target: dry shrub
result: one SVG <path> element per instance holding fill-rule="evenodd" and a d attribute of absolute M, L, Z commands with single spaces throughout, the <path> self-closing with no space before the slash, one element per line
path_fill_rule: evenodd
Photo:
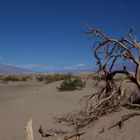
<path fill-rule="evenodd" d="M 60 91 L 68 91 L 79 90 L 83 88 L 84 86 L 85 88 L 85 82 L 82 81 L 80 77 L 76 77 L 74 78 L 70 78 L 65 80 L 61 83 L 59 87 L 56 88 Z"/>

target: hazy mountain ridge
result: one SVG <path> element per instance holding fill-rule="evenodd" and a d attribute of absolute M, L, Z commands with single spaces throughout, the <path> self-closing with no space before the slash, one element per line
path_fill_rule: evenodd
<path fill-rule="evenodd" d="M 126 66 L 126 70 L 129 71 L 134 72 L 136 67 L 134 63 L 130 62 L 125 63 L 125 62 L 121 63 L 117 63 L 116 66 L 115 64 L 113 69 L 116 70 L 123 70 L 123 67 Z"/>
<path fill-rule="evenodd" d="M 4 64 L 0 64 L 0 73 L 22 73 L 31 72 L 28 70 L 24 69 L 11 65 Z"/>
<path fill-rule="evenodd" d="M 36 72 L 34 71 L 28 70 L 23 68 L 17 67 L 12 65 L 0 64 L 0 73 L 23 73 L 32 72 Z M 122 70 L 124 65 L 125 67 L 126 65 L 127 70 L 133 72 L 135 71 L 135 67 L 137 67 L 131 62 L 127 63 L 117 63 L 114 67 L 113 69 L 116 70 Z M 97 71 L 98 67 L 97 69 L 97 66 L 89 69 L 87 68 L 88 69 L 83 69 L 69 70 L 70 71 L 65 70 L 59 71 L 54 71 L 57 72 L 63 72 L 61 73 L 70 72 L 74 73 L 79 72 L 93 72 Z M 49 71 L 45 71 L 43 72 L 47 72 Z"/>
<path fill-rule="evenodd" d="M 126 66 L 126 70 L 132 72 L 134 72 L 136 67 L 134 63 L 130 62 L 124 63 L 126 62 L 121 62 L 123 63 L 116 63 L 113 68 L 113 70 L 123 70 L 123 67 Z M 82 69 L 72 70 L 69 72 L 96 72 L 98 70 L 98 66 L 88 69 L 89 68 L 86 69 Z"/>

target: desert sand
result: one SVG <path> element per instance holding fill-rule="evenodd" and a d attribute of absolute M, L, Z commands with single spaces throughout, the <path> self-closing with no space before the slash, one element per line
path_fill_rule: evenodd
<path fill-rule="evenodd" d="M 36 79 L 30 80 L 23 82 L 10 82 L 6 84 L 0 82 L 0 140 L 25 140 L 25 121 L 31 118 L 33 119 L 33 128 L 35 140 L 42 140 L 47 139 L 52 140 L 56 140 L 56 136 L 51 137 L 47 138 L 42 138 L 38 131 L 40 125 L 42 125 L 44 129 L 61 129 L 68 130 L 69 128 L 63 125 L 57 124 L 53 118 L 73 111 L 81 109 L 81 107 L 79 104 L 79 100 L 85 95 L 93 93 L 95 89 L 91 81 L 88 81 L 85 88 L 81 90 L 63 92 L 59 92 L 56 88 L 62 81 L 55 82 L 48 84 L 43 83 L 45 82 L 39 82 Z M 108 131 L 108 127 L 115 123 L 120 119 L 122 115 L 125 115 L 132 112 L 136 112 L 133 110 L 123 109 L 119 112 L 115 112 L 101 118 L 84 129 L 82 130 L 86 132 L 83 136 L 82 134 L 81 140 L 139 140 L 140 138 L 139 134 L 140 126 L 140 118 L 139 116 L 132 118 L 125 122 L 124 127 L 121 129 L 115 127 L 109 130 Z M 104 134 L 99 132 L 104 128 Z"/>

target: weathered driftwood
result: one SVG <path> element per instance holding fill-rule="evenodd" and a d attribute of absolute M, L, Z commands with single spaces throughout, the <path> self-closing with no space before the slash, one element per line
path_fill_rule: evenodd
<path fill-rule="evenodd" d="M 25 128 L 25 132 L 26 136 L 25 140 L 34 140 L 33 130 L 32 125 L 32 121 L 34 120 L 30 119 L 28 120 L 27 120 Z"/>
<path fill-rule="evenodd" d="M 40 126 L 38 131 L 41 135 L 43 137 L 47 137 L 57 135 L 56 133 L 43 132 L 45 131 L 42 129 L 42 126 Z"/>

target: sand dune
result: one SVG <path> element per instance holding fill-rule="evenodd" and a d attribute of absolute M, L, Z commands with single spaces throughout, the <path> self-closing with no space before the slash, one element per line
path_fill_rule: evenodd
<path fill-rule="evenodd" d="M 35 136 L 35 140 L 43 140 L 38 132 L 39 126 L 42 125 L 45 129 L 56 128 L 60 128 L 66 130 L 70 128 L 56 123 L 53 117 L 68 113 L 74 110 L 80 109 L 79 103 L 79 99 L 85 95 L 93 93 L 93 87 L 91 82 L 88 82 L 86 87 L 82 90 L 75 91 L 69 92 L 58 92 L 56 88 L 60 83 L 61 81 L 48 84 L 44 84 L 43 82 L 39 82 L 35 80 L 31 80 L 24 82 L 10 82 L 7 84 L 0 83 L 0 140 L 25 140 L 25 130 L 24 128 L 26 120 L 33 117 L 33 128 Z M 119 112 L 116 112 L 107 116 L 101 118 L 83 130 L 86 132 L 82 137 L 82 139 L 87 140 L 139 140 L 140 121 L 140 117 L 135 117 L 127 121 L 124 125 L 123 129 L 114 128 L 110 130 L 106 129 L 110 126 L 118 120 L 119 120 L 121 116 L 134 111 L 130 110 L 123 109 Z M 104 128 L 105 132 L 100 135 L 101 128 Z M 47 139 L 53 140 L 57 139 L 56 137 L 51 137 Z"/>
<path fill-rule="evenodd" d="M 79 103 L 78 103 L 80 98 L 87 93 L 87 89 L 77 91 L 73 92 L 58 92 L 56 88 L 58 85 L 59 87 L 60 82 L 56 82 L 49 84 L 45 84 L 40 82 L 34 81 L 27 81 L 25 82 L 11 82 L 5 85 L 6 84 L 0 84 L 0 140 L 23 140 L 24 138 L 24 128 L 26 120 L 30 118 L 33 118 L 34 122 L 33 121 L 33 126 L 36 139 L 40 139 L 40 134 L 37 132 L 40 125 L 42 125 L 47 129 L 57 127 L 57 124 L 54 123 L 53 117 L 56 116 L 69 112 L 76 109 L 79 109 Z"/>

